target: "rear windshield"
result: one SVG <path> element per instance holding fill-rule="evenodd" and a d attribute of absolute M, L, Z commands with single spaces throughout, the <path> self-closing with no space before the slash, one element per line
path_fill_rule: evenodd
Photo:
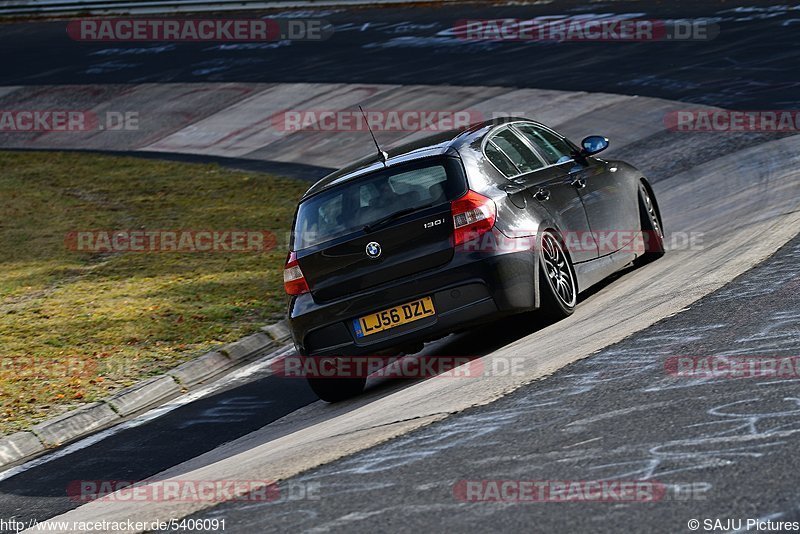
<path fill-rule="evenodd" d="M 298 209 L 293 237 L 293 250 L 302 250 L 360 230 L 365 226 L 400 211 L 426 207 L 450 201 L 464 194 L 466 185 L 460 159 L 445 157 L 391 168 L 342 184 L 313 196 L 301 203 Z"/>

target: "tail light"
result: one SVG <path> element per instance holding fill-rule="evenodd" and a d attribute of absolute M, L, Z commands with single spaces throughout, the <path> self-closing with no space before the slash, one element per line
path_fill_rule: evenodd
<path fill-rule="evenodd" d="M 295 251 L 291 251 L 288 256 L 284 271 L 284 282 L 285 290 L 288 295 L 299 295 L 310 291 L 309 287 L 301 270 L 297 260 Z"/>
<path fill-rule="evenodd" d="M 496 206 L 493 200 L 470 190 L 465 195 L 451 202 L 451 208 L 454 224 L 454 246 L 476 239 L 493 228 L 496 218 Z"/>

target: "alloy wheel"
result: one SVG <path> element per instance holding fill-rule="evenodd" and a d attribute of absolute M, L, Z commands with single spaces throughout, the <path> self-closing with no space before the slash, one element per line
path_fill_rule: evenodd
<path fill-rule="evenodd" d="M 576 302 L 575 280 L 566 255 L 559 241 L 550 233 L 545 233 L 542 238 L 542 256 L 547 276 L 557 296 L 562 304 L 570 308 L 575 306 Z"/>

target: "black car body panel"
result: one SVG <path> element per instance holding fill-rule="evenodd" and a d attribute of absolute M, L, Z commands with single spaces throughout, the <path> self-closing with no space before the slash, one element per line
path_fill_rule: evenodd
<path fill-rule="evenodd" d="M 462 131 L 444 133 L 393 150 L 385 162 L 371 157 L 330 175 L 311 187 L 301 201 L 301 206 L 323 206 L 319 199 L 334 199 L 344 189 L 341 200 L 324 200 L 336 207 L 336 217 L 327 217 L 324 206 L 311 211 L 302 208 L 295 222 L 295 236 L 291 245 L 310 291 L 291 296 L 287 312 L 296 347 L 302 356 L 360 355 L 393 349 L 411 343 L 426 341 L 465 328 L 476 322 L 538 308 L 539 305 L 539 239 L 543 230 L 588 237 L 584 245 L 568 251 L 580 292 L 627 265 L 639 255 L 618 238 L 611 249 L 592 241 L 595 232 L 621 232 L 623 236 L 640 229 L 638 190 L 644 179 L 639 171 L 624 162 L 608 161 L 581 153 L 579 147 L 534 120 L 511 118 L 486 122 Z M 369 182 L 385 175 L 389 181 L 407 168 L 432 175 L 431 166 L 446 166 L 447 181 L 436 182 L 449 190 L 434 199 L 433 187 L 398 193 L 395 185 L 392 197 L 400 211 L 394 215 L 392 206 L 384 208 L 388 221 L 371 222 Z M 496 216 L 492 229 L 473 242 L 455 244 L 451 203 L 468 189 L 494 202 Z M 419 299 L 431 296 L 436 314 L 366 336 L 360 336 L 358 318 Z M 330 239 L 308 242 L 300 234 L 308 228 L 318 228 L 315 218 L 329 218 L 327 225 L 340 233 L 331 232 Z"/>
<path fill-rule="evenodd" d="M 502 312 L 511 313 L 535 308 L 534 294 L 529 283 L 535 279 L 535 256 L 526 252 L 514 252 L 503 254 L 457 251 L 446 267 L 433 269 L 405 279 L 401 282 L 391 281 L 359 293 L 328 302 L 319 302 L 309 293 L 293 298 L 290 320 L 293 332 L 304 332 L 294 340 L 299 352 L 304 355 L 370 354 L 390 348 L 401 340 L 405 343 L 411 342 L 410 333 L 422 333 L 412 341 L 426 341 L 469 326 L 471 320 L 483 320 L 488 316 Z M 383 309 L 403 304 L 427 296 L 432 296 L 437 315 L 359 339 L 351 322 L 359 317 Z"/>

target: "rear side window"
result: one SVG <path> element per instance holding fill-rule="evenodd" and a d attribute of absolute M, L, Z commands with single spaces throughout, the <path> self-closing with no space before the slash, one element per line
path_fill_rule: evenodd
<path fill-rule="evenodd" d="M 491 142 L 486 144 L 485 153 L 489 160 L 507 177 L 512 177 L 520 173 L 519 172 L 509 158 L 492 143 Z"/>
<path fill-rule="evenodd" d="M 518 137 L 516 133 L 506 128 L 495 134 L 488 143 L 498 150 L 510 160 L 516 168 L 516 172 L 513 175 L 530 172 L 542 168 L 544 165 L 537 155 Z M 513 176 L 508 174 L 499 166 L 497 167 L 507 176 Z"/>
<path fill-rule="evenodd" d="M 573 148 L 565 141 L 551 132 L 531 124 L 515 124 L 515 128 L 535 146 L 539 148 L 542 154 L 549 164 L 558 164 L 573 160 L 572 156 Z"/>
<path fill-rule="evenodd" d="M 367 225 L 399 211 L 419 209 L 447 202 L 461 196 L 466 190 L 466 182 L 460 161 L 454 158 L 439 158 L 409 165 L 405 165 L 377 172 L 364 177 L 345 182 L 335 187 L 321 192 L 302 202 L 298 209 L 293 237 L 293 250 L 303 250 L 361 230 Z"/>

